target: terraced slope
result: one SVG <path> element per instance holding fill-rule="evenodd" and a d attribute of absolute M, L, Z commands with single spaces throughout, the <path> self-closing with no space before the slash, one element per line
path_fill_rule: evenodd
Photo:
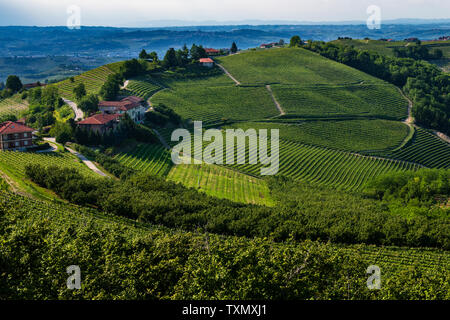
<path fill-rule="evenodd" d="M 323 146 L 333 149 L 338 149 L 346 151 L 362 152 L 363 151 L 393 149 L 398 147 L 409 134 L 409 127 L 403 123 L 385 120 L 351 120 L 333 121 L 308 121 L 292 123 L 256 122 L 237 123 L 229 127 L 240 128 L 244 130 L 252 128 L 256 130 L 265 129 L 269 130 L 278 128 L 281 139 L 310 145 Z"/>
<path fill-rule="evenodd" d="M 114 158 L 124 165 L 139 171 L 143 171 L 154 175 L 161 176 L 166 176 L 170 170 L 172 163 L 169 152 L 163 147 L 159 145 L 147 144 L 141 144 L 129 152 L 116 154 Z"/>
<path fill-rule="evenodd" d="M 401 160 L 418 163 L 427 167 L 434 168 L 445 168 L 450 169 L 450 145 L 432 134 L 423 129 L 417 128 L 412 141 L 403 148 L 392 152 L 383 153 L 379 153 L 379 155 Z"/>
<path fill-rule="evenodd" d="M 370 116 L 400 120 L 406 118 L 407 114 L 408 102 L 401 95 L 395 87 L 390 85 L 361 85 L 339 86 L 291 86 L 273 85 L 272 89 L 277 99 L 281 104 L 283 109 L 289 117 L 322 118 L 350 116 L 366 117 Z"/>
<path fill-rule="evenodd" d="M 83 83 L 85 86 L 87 94 L 98 94 L 102 86 L 107 79 L 108 76 L 115 72 L 106 65 L 86 72 L 78 76 L 74 77 L 74 83 L 69 79 L 54 84 L 58 89 L 60 93 L 63 97 L 74 101 L 75 97 L 73 93 L 73 89 L 80 83 Z"/>
<path fill-rule="evenodd" d="M 282 48 L 260 51 L 249 51 L 234 55 L 218 58 L 217 61 L 221 64 L 239 81 L 243 84 L 295 84 L 300 85 L 323 84 L 354 84 L 362 82 L 383 83 L 382 81 L 357 70 L 327 59 L 301 48 Z"/>
<path fill-rule="evenodd" d="M 146 100 L 152 96 L 155 93 L 162 89 L 162 87 L 151 79 L 150 77 L 145 77 L 147 78 L 129 80 L 128 86 L 127 87 L 127 91 L 129 91 L 131 95 L 137 96 L 142 98 L 142 99 Z"/>
<path fill-rule="evenodd" d="M 76 157 L 67 152 L 68 153 L 57 153 L 53 152 L 47 153 L 19 152 L 17 151 L 0 151 L 0 169 L 10 172 L 20 177 L 25 177 L 25 165 L 36 163 L 47 166 L 54 165 L 62 167 L 73 168 L 77 169 L 83 174 L 97 177 L 97 175 L 86 166 Z"/>
<path fill-rule="evenodd" d="M 188 187 L 192 187 L 211 196 L 228 199 L 237 202 L 270 206 L 275 205 L 270 196 L 268 187 L 265 181 L 260 179 L 237 172 L 237 171 L 214 165 L 205 165 L 177 165 L 173 167 L 167 177 L 169 181 L 179 182 Z"/>
<path fill-rule="evenodd" d="M 201 120 L 207 123 L 217 122 L 225 119 L 232 120 L 241 120 L 262 119 L 277 116 L 279 113 L 268 91 L 263 87 L 210 86 L 196 85 L 193 80 L 190 86 L 181 86 L 174 89 L 161 91 L 154 96 L 150 101 L 154 104 L 162 103 L 171 108 L 177 113 L 186 119 Z"/>
<path fill-rule="evenodd" d="M 21 112 L 28 109 L 28 103 L 26 100 L 22 100 L 19 95 L 15 95 L 15 96 L 1 100 L 0 101 L 0 115 L 11 114 L 18 116 Z"/>

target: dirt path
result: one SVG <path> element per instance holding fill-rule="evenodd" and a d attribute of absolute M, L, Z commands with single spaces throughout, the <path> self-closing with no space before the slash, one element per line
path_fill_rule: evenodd
<path fill-rule="evenodd" d="M 270 94 L 273 100 L 273 101 L 275 104 L 280 113 L 280 115 L 285 115 L 285 113 L 280 104 L 276 99 L 274 95 L 270 85 L 266 85 L 266 88 Z"/>
<path fill-rule="evenodd" d="M 63 101 L 71 107 L 75 114 L 75 120 L 79 120 L 83 119 L 84 115 L 82 110 L 77 107 L 76 103 L 73 102 L 67 99 L 63 98 Z"/>
<path fill-rule="evenodd" d="M 125 80 L 123 86 L 120 86 L 121 91 L 122 90 L 126 89 L 129 83 L 129 80 Z"/>
<path fill-rule="evenodd" d="M 83 155 L 67 147 L 65 148 L 71 153 L 78 157 L 86 166 L 96 173 L 102 176 L 107 177 L 108 177 L 105 173 L 98 169 L 94 163 L 88 159 Z"/>
<path fill-rule="evenodd" d="M 236 83 L 237 87 L 238 86 L 241 84 L 237 79 L 233 77 L 229 71 L 225 69 L 226 68 L 221 65 L 217 63 L 216 64 L 217 66 L 222 69 L 225 74 Z"/>

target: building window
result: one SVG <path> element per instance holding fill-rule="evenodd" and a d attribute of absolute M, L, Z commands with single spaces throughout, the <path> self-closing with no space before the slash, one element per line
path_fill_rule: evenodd
<path fill-rule="evenodd" d="M 14 138 L 19 138 L 19 134 L 17 132 L 15 135 L 14 133 Z"/>
<path fill-rule="evenodd" d="M 28 133 L 25 132 L 23 136 L 26 137 L 28 137 Z"/>
<path fill-rule="evenodd" d="M 28 141 L 24 141 L 24 145 L 27 146 L 28 145 Z"/>
<path fill-rule="evenodd" d="M 20 144 L 17 140 L 15 143 L 16 148 L 17 147 L 21 146 L 20 145 Z"/>

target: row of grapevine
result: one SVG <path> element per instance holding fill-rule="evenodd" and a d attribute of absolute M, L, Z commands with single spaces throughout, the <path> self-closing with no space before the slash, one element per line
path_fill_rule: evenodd
<path fill-rule="evenodd" d="M 172 163 L 169 152 L 163 147 L 159 145 L 147 144 L 141 144 L 129 152 L 120 153 L 115 155 L 115 159 L 124 165 L 131 168 L 141 171 L 153 174 L 159 176 L 166 176 L 169 171 L 171 167 Z"/>

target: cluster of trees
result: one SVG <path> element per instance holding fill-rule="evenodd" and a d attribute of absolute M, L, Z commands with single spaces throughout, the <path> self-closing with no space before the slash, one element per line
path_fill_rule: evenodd
<path fill-rule="evenodd" d="M 147 112 L 145 115 L 145 122 L 151 125 L 155 125 L 160 127 L 164 127 L 165 125 L 169 123 L 177 125 L 182 122 L 181 116 L 174 112 L 174 111 L 163 104 L 159 104 L 153 107 L 153 112 Z"/>
<path fill-rule="evenodd" d="M 316 52 L 328 58 L 350 66 L 387 81 L 403 88 L 406 94 L 414 101 L 413 114 L 417 123 L 426 127 L 434 129 L 450 134 L 450 89 L 450 75 L 443 73 L 439 68 L 424 61 L 419 61 L 408 58 L 404 58 L 388 57 L 375 52 L 357 49 L 347 45 L 332 43 L 328 43 L 317 41 L 309 41 L 305 48 Z"/>
<path fill-rule="evenodd" d="M 28 100 L 30 104 L 29 108 L 24 115 L 25 115 L 26 119 L 28 125 L 34 128 L 41 129 L 46 126 L 53 125 L 56 121 L 56 120 L 53 114 L 55 110 L 59 110 L 64 104 L 64 102 L 60 96 L 57 87 L 53 86 L 48 86 L 43 89 L 40 87 L 30 90 L 27 96 Z"/>
<path fill-rule="evenodd" d="M 139 55 L 139 59 L 150 60 L 155 63 L 159 62 L 158 56 L 156 52 L 154 51 L 150 53 L 147 53 L 145 49 L 142 49 L 142 50 Z"/>
<path fill-rule="evenodd" d="M 411 58 L 417 60 L 425 60 L 440 59 L 443 57 L 443 53 L 441 49 L 436 49 L 430 54 L 428 47 L 420 45 L 415 46 L 401 47 L 395 47 L 393 50 L 395 57 L 402 58 Z"/>
<path fill-rule="evenodd" d="M 272 194 L 278 202 L 277 207 L 273 208 L 235 203 L 230 201 L 211 197 L 192 189 L 143 173 L 136 174 L 123 181 L 108 180 L 102 182 L 94 178 L 84 177 L 69 169 L 46 168 L 38 164 L 27 166 L 26 173 L 29 178 L 43 187 L 53 190 L 64 199 L 77 204 L 94 206 L 106 212 L 144 222 L 163 225 L 172 228 L 182 228 L 186 230 L 194 230 L 199 227 L 208 232 L 223 234 L 253 237 L 265 237 L 270 236 L 279 241 L 285 240 L 291 237 L 297 240 L 319 240 L 350 244 L 357 243 L 419 247 L 420 246 L 450 248 L 450 241 L 448 237 L 449 221 L 443 217 L 414 216 L 407 218 L 393 214 L 377 201 L 343 193 L 336 194 L 333 190 L 322 189 L 300 183 L 281 177 L 274 177 L 268 182 Z"/>
<path fill-rule="evenodd" d="M 157 229 L 145 230 L 89 217 L 93 213 L 79 208 L 60 205 L 46 205 L 15 195 L 2 193 L 0 199 L 0 263 L 2 270 L 0 277 L 0 299 L 199 299 L 415 299 L 449 299 L 449 273 L 442 267 L 431 267 L 424 270 L 414 265 L 408 270 L 382 270 L 382 290 L 368 290 L 366 285 L 368 260 L 356 250 L 347 253 L 330 245 L 307 241 L 299 243 L 289 242 L 277 244 L 269 239 L 251 239 L 232 237 L 222 237 L 210 234 L 178 232 L 174 233 Z M 81 266 L 81 290 L 69 290 L 66 285 L 68 275 L 65 271 L 70 264 Z M 36 212 L 41 212 L 37 220 Z"/>

